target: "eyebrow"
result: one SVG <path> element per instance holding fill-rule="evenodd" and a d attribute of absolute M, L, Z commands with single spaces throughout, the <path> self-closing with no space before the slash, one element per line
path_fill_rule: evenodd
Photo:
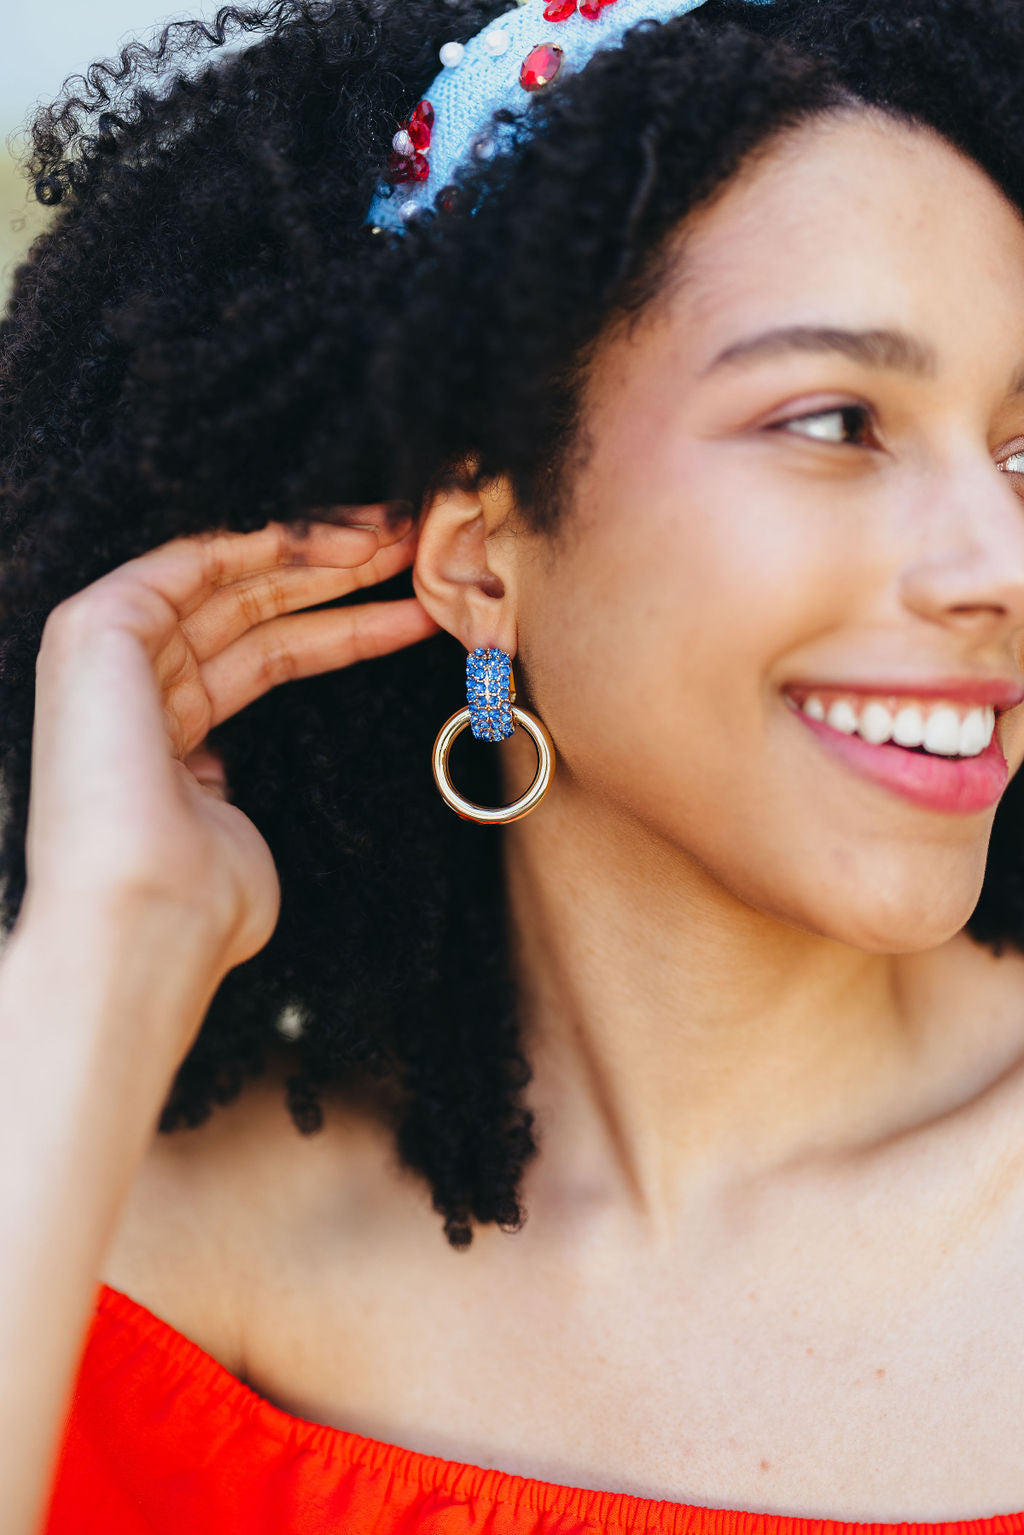
<path fill-rule="evenodd" d="M 776 328 L 732 343 L 716 356 L 701 375 L 706 376 L 721 366 L 765 359 L 792 351 L 839 354 L 869 368 L 897 371 L 919 378 L 935 378 L 939 367 L 938 354 L 930 344 L 904 331 L 891 328 L 878 328 L 859 330 L 839 327 L 796 325 Z M 1024 365 L 1021 365 L 1011 383 L 1007 398 L 1024 395 Z"/>
<path fill-rule="evenodd" d="M 901 330 L 881 328 L 862 330 L 823 326 L 794 325 L 776 328 L 732 343 L 716 356 L 704 371 L 703 377 L 723 366 L 767 359 L 792 351 L 839 354 L 870 368 L 900 371 L 921 378 L 932 378 L 938 373 L 938 355 L 929 344 Z M 1017 386 L 1024 386 L 1023 368 Z"/>

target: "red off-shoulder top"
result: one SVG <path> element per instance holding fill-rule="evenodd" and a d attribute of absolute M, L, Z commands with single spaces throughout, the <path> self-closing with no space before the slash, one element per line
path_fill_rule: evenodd
<path fill-rule="evenodd" d="M 44 1535 L 1024 1535 L 1024 1512 L 945 1523 L 863 1523 L 701 1507 L 561 1486 L 437 1458 L 294 1417 L 255 1393 L 204 1350 L 129 1296 L 104 1284 L 99 1291 L 65 1428 Z"/>

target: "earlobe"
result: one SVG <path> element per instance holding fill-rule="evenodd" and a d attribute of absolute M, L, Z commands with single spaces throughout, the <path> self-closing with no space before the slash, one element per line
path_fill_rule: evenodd
<path fill-rule="evenodd" d="M 467 650 L 495 647 L 514 655 L 516 648 L 514 539 L 497 536 L 508 515 L 501 487 L 491 485 L 485 495 L 460 487 L 448 487 L 438 492 L 423 513 L 413 573 L 414 590 L 422 605 L 434 620 L 460 640 Z"/>

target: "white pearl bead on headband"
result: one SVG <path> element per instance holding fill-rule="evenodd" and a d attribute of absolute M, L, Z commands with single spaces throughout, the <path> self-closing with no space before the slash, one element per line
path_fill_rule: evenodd
<path fill-rule="evenodd" d="M 502 108 L 519 115 L 527 109 L 534 94 L 568 74 L 580 70 L 597 50 L 618 45 L 627 31 L 641 21 L 670 19 L 698 8 L 706 0 L 529 0 L 490 22 L 466 44 L 447 42 L 438 50 L 442 69 L 407 121 L 398 125 L 387 175 L 371 205 L 366 221 L 377 228 L 400 229 L 421 210 L 436 206 L 439 195 L 451 185 L 457 168 L 490 157 L 500 146 L 508 125 L 492 124 L 493 113 Z"/>

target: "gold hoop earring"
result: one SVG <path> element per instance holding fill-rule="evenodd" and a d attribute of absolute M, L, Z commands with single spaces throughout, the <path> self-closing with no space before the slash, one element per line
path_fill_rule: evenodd
<path fill-rule="evenodd" d="M 515 704 L 515 689 L 509 654 L 495 648 L 474 650 L 467 656 L 467 706 L 451 716 L 440 730 L 434 744 L 432 759 L 434 779 L 444 800 L 461 818 L 483 824 L 506 824 L 521 818 L 537 807 L 547 792 L 554 772 L 555 754 L 553 742 L 545 726 L 536 716 Z M 508 805 L 492 807 L 481 806 L 463 797 L 452 783 L 448 769 L 448 759 L 455 740 L 469 726 L 477 739 L 498 741 L 509 737 L 519 724 L 531 737 L 537 753 L 537 768 L 532 782 L 523 795 Z"/>

